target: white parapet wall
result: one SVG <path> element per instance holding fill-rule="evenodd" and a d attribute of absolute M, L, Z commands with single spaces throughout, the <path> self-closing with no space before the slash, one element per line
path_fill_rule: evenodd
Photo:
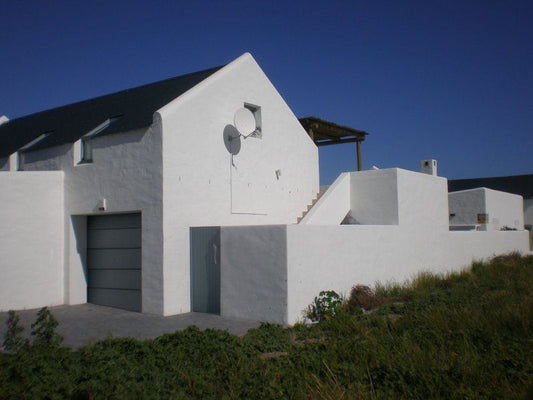
<path fill-rule="evenodd" d="M 221 230 L 221 306 L 223 315 L 239 316 L 286 324 L 292 324 L 302 319 L 303 311 L 322 290 L 334 290 L 347 296 L 352 286 L 358 284 L 372 285 L 377 282 L 402 281 L 414 277 L 420 270 L 441 273 L 467 267 L 471 262 L 514 251 L 524 253 L 528 251 L 528 233 L 523 231 L 450 232 L 448 228 L 447 180 L 439 177 L 397 169 L 352 174 L 351 185 L 352 205 L 360 197 L 368 204 L 369 214 L 365 215 L 364 207 L 353 213 L 355 218 L 375 224 L 359 225 L 296 224 L 287 226 L 225 227 Z M 388 218 L 380 220 L 377 204 L 396 209 L 383 214 Z M 374 203 L 366 189 L 373 187 L 374 198 L 382 200 Z M 366 180 L 370 175 L 374 181 Z M 382 199 L 386 195 L 393 198 Z"/>
<path fill-rule="evenodd" d="M 384 170 L 373 170 L 350 173 L 350 209 L 352 218 L 356 220 L 359 224 L 370 225 L 397 225 L 399 220 L 398 207 L 398 169 L 388 169 Z"/>
<path fill-rule="evenodd" d="M 9 205 L 0 208 L 0 311 L 48 306 L 63 304 L 64 298 L 64 176 L 62 171 L 52 171 L 48 172 L 0 172 L 0 204 Z"/>

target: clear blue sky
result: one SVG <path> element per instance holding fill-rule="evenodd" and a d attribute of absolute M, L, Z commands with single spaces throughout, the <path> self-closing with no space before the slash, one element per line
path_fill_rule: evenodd
<path fill-rule="evenodd" d="M 371 133 L 363 147 L 364 167 L 399 167 L 418 170 L 420 159 L 435 158 L 439 163 L 439 174 L 451 178 L 460 178 L 533 173 L 533 1 L 470 0 L 466 1 L 208 1 L 20 1 L 0 0 L 0 113 L 12 118 L 131 87 L 227 63 L 247 51 L 251 52 L 298 117 L 313 115 Z M 321 182 L 330 184 L 340 172 L 355 169 L 355 145 L 323 147 L 320 151 Z"/>

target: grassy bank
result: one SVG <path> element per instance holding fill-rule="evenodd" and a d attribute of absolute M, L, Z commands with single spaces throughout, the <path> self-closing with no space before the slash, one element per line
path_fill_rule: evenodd
<path fill-rule="evenodd" d="M 0 354 L 0 398 L 37 398 L 46 397 L 69 398 L 309 398 L 349 399 L 368 398 L 522 398 L 533 383 L 533 257 L 505 256 L 488 263 L 476 263 L 469 270 L 442 277 L 422 273 L 408 285 L 379 286 L 374 292 L 359 286 L 336 314 L 312 326 L 298 325 L 289 329 L 267 323 L 239 338 L 223 331 L 190 329 L 151 340 L 110 339 L 74 351 L 64 348 L 39 344 L 24 347 L 15 354 Z"/>

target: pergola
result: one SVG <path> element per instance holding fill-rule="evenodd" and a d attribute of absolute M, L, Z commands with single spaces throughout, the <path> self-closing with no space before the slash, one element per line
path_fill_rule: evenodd
<path fill-rule="evenodd" d="M 323 146 L 356 142 L 357 162 L 357 167 L 359 171 L 362 170 L 362 165 L 361 142 L 365 140 L 367 132 L 343 126 L 311 116 L 309 117 L 299 119 L 301 124 L 317 146 Z"/>

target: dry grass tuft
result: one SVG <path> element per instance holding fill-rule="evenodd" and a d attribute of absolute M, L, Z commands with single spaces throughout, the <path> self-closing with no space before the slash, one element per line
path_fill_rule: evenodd
<path fill-rule="evenodd" d="M 351 288 L 350 295 L 347 301 L 347 306 L 349 310 L 354 310 L 358 308 L 362 309 L 366 311 L 374 309 L 379 307 L 384 304 L 394 302 L 395 298 L 382 296 L 374 292 L 369 286 L 363 285 L 356 285 Z"/>

